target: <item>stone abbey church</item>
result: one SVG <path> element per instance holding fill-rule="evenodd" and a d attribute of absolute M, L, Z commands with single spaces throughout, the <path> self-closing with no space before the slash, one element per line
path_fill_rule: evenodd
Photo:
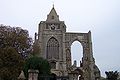
<path fill-rule="evenodd" d="M 51 73 L 55 74 L 58 77 L 60 77 L 56 80 L 100 80 L 100 72 L 98 68 L 95 64 L 95 60 L 93 56 L 92 45 L 91 37 L 91 33 L 90 31 L 87 33 L 74 33 L 66 32 L 66 26 L 64 22 L 59 20 L 59 16 L 56 11 L 54 7 L 53 7 L 50 12 L 47 16 L 47 17 L 46 21 L 42 21 L 39 23 L 38 32 L 39 33 L 35 33 L 35 43 L 37 43 L 39 45 L 40 49 L 40 53 L 37 55 L 44 58 L 48 60 L 50 64 L 52 69 L 51 68 Z M 71 44 L 75 41 L 79 41 L 81 44 L 83 48 L 83 52 L 82 61 L 80 61 L 80 66 L 79 68 L 76 64 L 76 60 L 72 66 L 71 57 Z M 62 79 L 59 78 L 62 77 Z"/>

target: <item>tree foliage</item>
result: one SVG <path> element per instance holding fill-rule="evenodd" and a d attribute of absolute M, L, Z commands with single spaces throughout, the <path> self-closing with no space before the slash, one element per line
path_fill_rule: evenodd
<path fill-rule="evenodd" d="M 28 79 L 28 70 L 30 69 L 39 70 L 39 75 L 42 75 L 40 74 L 45 75 L 51 74 L 50 73 L 50 69 L 51 69 L 48 61 L 40 57 L 39 57 L 34 56 L 26 60 L 26 62 L 24 66 L 24 69 L 25 75 Z"/>
<path fill-rule="evenodd" d="M 119 76 L 119 72 L 115 71 L 116 72 L 111 71 L 107 72 L 108 71 L 105 72 L 107 80 L 117 80 Z"/>
<path fill-rule="evenodd" d="M 4 80 L 14 80 L 12 79 L 16 80 L 20 73 L 20 72 L 22 69 L 24 62 L 24 61 L 21 56 L 17 53 L 15 49 L 11 47 L 6 47 L 1 49 L 0 47 L 0 78 Z"/>
<path fill-rule="evenodd" d="M 31 54 L 32 48 L 32 39 L 30 38 L 27 30 L 24 30 L 19 27 L 13 27 L 0 25 L 0 78 L 4 80 L 13 80 L 13 79 L 17 80 L 18 75 L 19 77 L 20 72 L 22 69 L 24 63 L 24 59 L 22 59 L 27 57 L 30 52 Z"/>
<path fill-rule="evenodd" d="M 31 45 L 32 47 L 32 38 L 30 38 L 27 30 L 24 30 L 19 27 L 13 27 L 0 25 L 0 48 L 4 48 L 10 46 L 8 47 L 13 47 L 17 52 L 18 53 L 22 55 L 23 57 L 27 57 L 30 52 L 31 52 L 32 48 Z"/>

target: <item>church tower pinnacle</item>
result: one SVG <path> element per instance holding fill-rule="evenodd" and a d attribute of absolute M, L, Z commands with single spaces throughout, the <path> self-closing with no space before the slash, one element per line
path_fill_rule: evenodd
<path fill-rule="evenodd" d="M 59 15 L 57 15 L 57 13 L 54 7 L 54 3 L 53 6 L 50 12 L 47 16 L 47 20 L 45 21 L 50 21 L 51 22 L 52 21 L 57 22 L 55 21 L 59 21 Z"/>

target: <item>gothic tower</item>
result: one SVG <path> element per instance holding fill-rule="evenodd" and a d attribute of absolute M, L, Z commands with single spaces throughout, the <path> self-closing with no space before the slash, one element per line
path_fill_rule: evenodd
<path fill-rule="evenodd" d="M 80 74 L 81 78 L 80 80 L 99 80 L 100 78 L 100 72 L 98 68 L 95 64 L 95 61 L 93 57 L 92 46 L 91 35 L 91 31 L 90 31 L 87 33 L 74 33 L 66 32 L 66 26 L 64 22 L 59 20 L 59 16 L 56 12 L 55 8 L 53 7 L 50 12 L 47 16 L 47 17 L 46 21 L 41 21 L 39 25 L 38 33 L 38 37 L 37 39 L 35 34 L 35 40 L 38 44 L 40 47 L 40 54 L 38 56 L 42 57 L 48 60 L 51 66 L 52 67 L 51 72 L 57 75 L 58 76 L 69 76 L 69 80 L 77 80 L 77 79 Z M 74 65 L 71 65 L 71 45 L 74 41 L 78 41 L 82 44 L 83 48 L 83 55 L 80 68 Z M 77 77 L 73 76 L 76 75 L 77 75 Z"/>
<path fill-rule="evenodd" d="M 58 76 L 67 75 L 66 72 L 66 57 L 65 57 L 66 55 L 64 53 L 64 46 L 65 48 L 64 42 L 65 40 L 64 35 L 66 31 L 66 24 L 65 26 L 64 21 L 60 21 L 59 18 L 59 17 L 56 12 L 54 8 L 55 7 L 53 7 L 49 14 L 48 13 L 46 21 L 41 21 L 39 25 L 38 39 L 40 46 L 41 53 L 40 56 L 46 59 L 50 62 L 52 68 L 51 72 L 52 70 L 52 73 L 54 73 Z"/>

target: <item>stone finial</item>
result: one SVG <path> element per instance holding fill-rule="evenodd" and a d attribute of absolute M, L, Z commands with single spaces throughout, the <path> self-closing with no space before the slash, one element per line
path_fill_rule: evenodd
<path fill-rule="evenodd" d="M 30 70 L 32 69 L 28 70 L 29 76 L 28 80 L 38 80 L 38 75 L 39 71 L 37 70 Z"/>
<path fill-rule="evenodd" d="M 37 33 L 35 33 L 35 42 L 37 39 Z"/>
<path fill-rule="evenodd" d="M 76 67 L 77 66 L 77 62 L 78 61 L 74 60 L 74 64 L 72 64 Z"/>
<path fill-rule="evenodd" d="M 23 71 L 21 71 L 20 76 L 19 74 L 18 80 L 25 80 L 26 79 Z"/>

